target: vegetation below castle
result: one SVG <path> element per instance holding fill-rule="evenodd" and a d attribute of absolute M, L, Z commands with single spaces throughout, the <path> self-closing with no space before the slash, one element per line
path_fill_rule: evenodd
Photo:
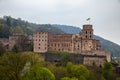
<path fill-rule="evenodd" d="M 94 64 L 93 66 L 87 66 L 80 64 L 74 64 L 68 60 L 64 60 L 61 63 L 61 64 L 58 62 L 52 62 L 54 63 L 44 61 L 44 58 L 39 54 L 31 52 L 23 52 L 19 53 L 9 52 L 4 52 L 0 57 L 0 79 L 3 80 L 120 80 L 120 73 L 113 71 L 111 70 L 113 69 L 115 65 L 110 64 L 112 63 L 106 62 L 104 63 L 103 67 L 98 67 Z M 66 61 L 68 61 L 65 64 L 63 63 Z M 64 53 L 62 54 L 66 55 L 66 53 Z M 68 59 L 66 58 L 65 58 L 63 59 Z"/>
<path fill-rule="evenodd" d="M 32 35 L 35 31 L 41 31 L 48 32 L 54 34 L 67 34 L 65 33 L 70 34 L 75 34 L 80 32 L 81 30 L 80 28 L 76 27 L 63 25 L 59 25 L 55 24 L 56 25 L 52 24 L 54 25 L 48 24 L 40 24 L 30 23 L 26 21 L 19 19 L 21 18 L 15 19 L 9 16 L 4 16 L 4 18 L 0 18 L 0 38 L 8 38 L 12 33 L 16 32 L 20 32 L 25 35 L 28 36 Z M 94 36 L 94 38 L 100 40 L 102 49 L 103 49 L 109 52 L 114 56 L 118 56 L 116 57 L 120 56 L 120 46 L 110 41 L 104 39 L 98 36 Z"/>

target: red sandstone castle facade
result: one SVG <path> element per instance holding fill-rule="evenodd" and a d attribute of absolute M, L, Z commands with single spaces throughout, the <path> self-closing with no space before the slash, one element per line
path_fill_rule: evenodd
<path fill-rule="evenodd" d="M 106 56 L 106 60 L 109 61 L 111 60 L 111 57 L 109 53 L 105 51 L 104 51 L 101 49 L 99 40 L 94 39 L 93 36 L 93 30 L 92 25 L 83 25 L 83 28 L 81 33 L 77 34 L 52 34 L 45 32 L 35 32 L 33 35 L 34 42 L 33 40 L 34 46 L 34 52 L 43 53 L 45 53 L 50 50 L 51 51 L 58 51 L 67 52 L 75 54 L 91 55 Z M 91 58 L 88 59 L 87 57 L 87 60 L 90 60 Z"/>
<path fill-rule="evenodd" d="M 94 39 L 93 36 L 93 30 L 92 25 L 83 25 L 83 28 L 81 33 L 77 34 L 51 34 L 47 32 L 35 32 L 33 35 L 33 44 L 34 52 L 41 53 L 46 53 L 48 51 L 56 51 L 67 52 L 73 54 L 79 54 L 78 56 L 81 55 L 85 57 L 79 57 L 78 61 L 78 63 L 81 59 L 82 60 L 81 62 L 86 65 L 92 65 L 94 61 L 96 64 L 97 65 L 104 65 L 102 64 L 106 61 L 110 62 L 111 60 L 111 55 L 107 52 L 101 49 L 100 43 L 99 40 Z M 9 36 L 9 39 L 0 39 L 0 42 L 5 46 L 7 50 L 12 50 L 15 45 L 18 41 L 20 41 L 24 39 L 24 36 L 22 34 L 18 33 L 14 33 L 13 35 Z M 54 55 L 52 55 L 53 62 L 55 60 Z M 28 41 L 26 42 L 31 43 L 32 43 L 32 40 Z M 29 47 L 28 45 L 25 47 Z M 45 57 L 48 58 L 50 57 Z M 78 57 L 76 57 L 76 58 L 77 59 Z"/>

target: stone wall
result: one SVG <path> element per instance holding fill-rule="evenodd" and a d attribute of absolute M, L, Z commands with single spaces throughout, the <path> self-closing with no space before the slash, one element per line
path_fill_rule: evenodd
<path fill-rule="evenodd" d="M 68 56 L 70 59 L 70 61 L 76 64 L 83 64 L 89 66 L 93 66 L 94 65 L 99 66 L 103 66 L 103 65 L 106 60 L 106 56 L 90 55 L 86 55 L 76 54 L 69 54 L 69 56 Z M 44 54 L 45 61 L 52 62 L 62 62 L 62 57 L 66 54 L 57 54 L 48 53 Z"/>

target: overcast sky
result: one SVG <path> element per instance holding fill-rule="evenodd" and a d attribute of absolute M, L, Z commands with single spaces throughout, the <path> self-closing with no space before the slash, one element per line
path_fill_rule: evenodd
<path fill-rule="evenodd" d="M 94 26 L 94 33 L 104 38 L 114 42 L 120 44 L 120 0 L 0 0 L 0 17 L 3 17 L 4 15 L 11 16 L 15 18 L 21 18 L 24 20 L 26 20 L 34 23 L 45 24 L 49 24 L 47 23 L 54 24 L 61 24 L 77 26 L 81 28 L 82 28 L 82 25 L 88 23 L 86 20 L 89 16 L 91 19 L 90 23 Z"/>

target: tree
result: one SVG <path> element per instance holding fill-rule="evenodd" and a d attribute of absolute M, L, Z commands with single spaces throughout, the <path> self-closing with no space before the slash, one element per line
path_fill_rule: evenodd
<path fill-rule="evenodd" d="M 68 75 L 70 77 L 72 77 L 72 69 L 73 65 L 72 62 L 68 62 L 66 66 Z"/>
<path fill-rule="evenodd" d="M 112 75 L 112 64 L 110 62 L 106 62 L 104 63 L 103 72 L 103 77 L 108 80 L 109 80 Z"/>
<path fill-rule="evenodd" d="M 116 80 L 120 80 L 120 77 L 117 77 Z"/>
<path fill-rule="evenodd" d="M 12 51 L 17 53 L 20 52 L 29 51 L 32 47 L 33 46 L 32 42 L 30 42 L 28 41 L 28 37 L 21 35 L 16 41 L 15 39 L 16 42 L 12 50 Z"/>
<path fill-rule="evenodd" d="M 79 79 L 79 80 L 84 77 L 85 79 L 89 79 L 88 78 L 90 74 L 89 70 L 84 66 L 82 65 L 73 65 L 70 63 L 68 63 L 67 66 L 68 76 L 71 77 L 75 77 Z"/>
<path fill-rule="evenodd" d="M 65 77 L 60 80 L 79 80 L 77 78 L 73 77 L 74 78 Z"/>
<path fill-rule="evenodd" d="M 61 53 L 61 64 L 64 66 L 69 62 L 71 61 L 71 55 L 68 53 L 65 52 Z"/>
<path fill-rule="evenodd" d="M 53 74 L 54 72 L 54 74 L 56 78 L 56 80 L 62 80 L 60 79 L 67 76 L 67 72 L 66 68 L 61 66 L 59 67 L 54 66 L 50 66 L 49 69 L 50 69 Z"/>
<path fill-rule="evenodd" d="M 6 49 L 5 51 L 5 48 L 1 42 L 0 43 L 0 54 L 1 56 L 4 52 L 5 54 Z"/>
<path fill-rule="evenodd" d="M 101 80 L 105 80 L 105 78 L 103 76 L 99 79 Z"/>
<path fill-rule="evenodd" d="M 84 76 L 80 76 L 79 80 L 87 80 Z"/>
<path fill-rule="evenodd" d="M 16 43 L 12 49 L 13 52 L 17 53 L 22 51 L 20 47 L 19 47 Z"/>
<path fill-rule="evenodd" d="M 28 60 L 28 57 L 23 54 L 19 54 L 9 53 L 5 53 L 4 55 L 0 57 L 0 76 L 1 80 L 22 80 L 21 73 L 21 72 Z"/>
<path fill-rule="evenodd" d="M 8 38 L 10 34 L 9 27 L 3 24 L 0 24 L 0 37 L 3 38 Z"/>
<path fill-rule="evenodd" d="M 33 65 L 30 69 L 30 71 L 28 71 L 28 72 L 25 76 L 24 80 L 55 80 L 55 77 L 53 73 L 52 72 L 51 73 L 49 69 L 42 67 L 38 64 Z"/>
<path fill-rule="evenodd" d="M 33 65 L 38 64 L 42 66 L 46 65 L 45 64 L 44 58 L 39 54 L 31 52 L 24 52 L 24 53 L 29 59 L 30 64 Z"/>
<path fill-rule="evenodd" d="M 11 21 L 11 17 L 10 16 L 6 16 L 6 22 L 7 26 L 11 27 L 12 25 Z"/>

